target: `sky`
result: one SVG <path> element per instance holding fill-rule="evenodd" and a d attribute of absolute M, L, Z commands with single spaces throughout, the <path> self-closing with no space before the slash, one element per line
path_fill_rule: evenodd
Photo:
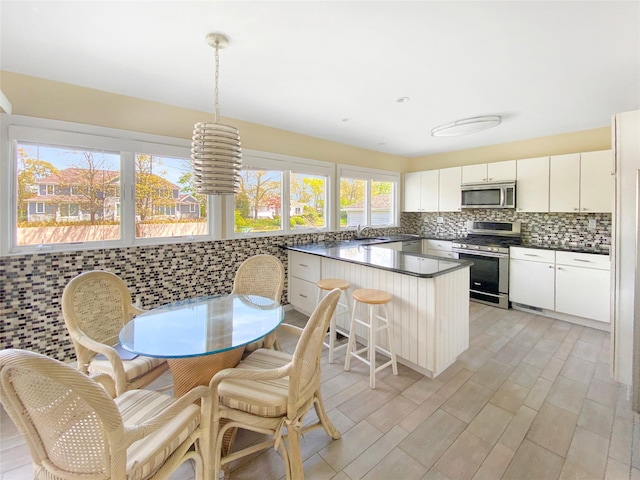
<path fill-rule="evenodd" d="M 57 147 L 42 145 L 23 143 L 19 143 L 18 147 L 23 148 L 31 158 L 36 158 L 50 163 L 60 170 L 72 167 L 77 167 L 82 168 L 85 163 L 82 152 L 87 150 L 73 149 L 69 147 Z M 189 166 L 189 159 L 180 159 L 154 156 L 158 162 L 154 164 L 153 172 L 161 176 L 174 184 L 179 185 L 178 180 L 182 174 L 186 171 Z M 119 170 L 119 163 L 120 159 L 118 153 L 102 152 L 98 152 L 104 155 L 104 164 L 99 168 L 106 170 Z"/>

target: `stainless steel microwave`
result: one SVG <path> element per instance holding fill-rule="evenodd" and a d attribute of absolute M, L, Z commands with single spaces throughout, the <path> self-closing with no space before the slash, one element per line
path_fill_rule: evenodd
<path fill-rule="evenodd" d="M 516 208 L 516 182 L 502 182 L 500 183 L 487 183 L 465 184 L 461 185 L 461 204 L 462 208 Z"/>

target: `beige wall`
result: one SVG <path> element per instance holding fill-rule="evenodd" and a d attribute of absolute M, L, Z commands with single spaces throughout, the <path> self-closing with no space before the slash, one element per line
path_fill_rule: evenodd
<path fill-rule="evenodd" d="M 508 143 L 414 158 L 409 160 L 408 172 L 445 168 L 455 166 L 494 162 L 498 161 L 530 158 L 551 155 L 611 149 L 611 127 L 604 127 L 595 129 Z"/>
<path fill-rule="evenodd" d="M 0 77 L 2 91 L 11 102 L 13 114 L 88 124 L 187 139 L 191 138 L 194 123 L 214 119 L 212 114 L 115 94 L 29 76 L 2 71 Z M 408 164 L 408 159 L 401 157 L 354 147 L 234 119 L 223 120 L 239 129 L 243 148 L 326 161 L 403 172 Z"/>
<path fill-rule="evenodd" d="M 611 149 L 611 135 L 609 127 L 458 151 L 412 158 L 389 155 L 234 119 L 223 119 L 239 129 L 244 148 L 319 160 L 405 172 L 419 171 L 446 167 L 577 152 Z M 2 91 L 12 104 L 13 114 L 75 122 L 187 139 L 191 138 L 193 125 L 198 121 L 212 120 L 212 114 L 43 79 L 2 71 L 0 77 Z"/>

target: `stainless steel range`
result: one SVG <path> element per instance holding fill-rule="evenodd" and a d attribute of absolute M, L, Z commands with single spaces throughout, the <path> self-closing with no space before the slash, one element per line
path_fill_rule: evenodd
<path fill-rule="evenodd" d="M 521 244 L 521 222 L 504 222 L 470 221 L 467 224 L 467 236 L 452 241 L 453 251 L 457 253 L 460 259 L 466 259 L 475 262 L 470 271 L 470 296 L 472 300 L 505 309 L 509 308 L 508 292 L 509 280 L 509 246 Z"/>

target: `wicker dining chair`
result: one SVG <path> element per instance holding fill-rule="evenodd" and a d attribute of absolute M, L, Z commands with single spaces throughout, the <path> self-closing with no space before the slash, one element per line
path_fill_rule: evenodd
<path fill-rule="evenodd" d="M 33 462 L 33 478 L 37 480 L 127 480 L 166 479 L 185 461 L 194 460 L 196 469 L 196 478 L 209 480 L 210 450 L 210 411 L 204 411 L 198 403 L 206 404 L 210 396 L 210 390 L 204 386 L 197 387 L 179 398 L 148 390 L 130 390 L 114 398 L 107 392 L 114 390 L 113 379 L 104 373 L 90 378 L 69 365 L 37 353 L 18 349 L 8 349 L 0 352 L 0 399 L 9 416 L 26 440 Z"/>
<path fill-rule="evenodd" d="M 65 288 L 62 297 L 62 309 L 64 320 L 75 348 L 78 370 L 87 374 L 105 373 L 113 377 L 118 395 L 130 389 L 143 388 L 162 375 L 169 368 L 165 359 L 139 356 L 129 360 L 123 360 L 114 347 L 119 343 L 118 335 L 123 326 L 135 316 L 143 311 L 132 305 L 131 296 L 124 281 L 114 274 L 106 271 L 89 271 L 81 274 L 72 279 Z"/>
<path fill-rule="evenodd" d="M 233 289 L 231 293 L 236 294 L 259 295 L 280 303 L 285 281 L 285 273 L 283 263 L 276 257 L 271 255 L 259 254 L 246 259 L 239 267 L 235 275 Z M 245 348 L 245 355 L 260 348 L 275 348 L 281 350 L 275 332 L 268 335 L 259 341 L 248 344 Z"/>
<path fill-rule="evenodd" d="M 222 370 L 213 377 L 210 383 L 212 394 L 210 398 L 211 406 L 213 450 L 213 478 L 218 478 L 221 468 L 228 469 L 227 465 L 237 459 L 273 446 L 276 450 L 281 449 L 285 463 L 286 479 L 291 480 L 303 480 L 304 476 L 300 446 L 300 435 L 312 429 L 322 427 L 328 435 L 335 439 L 340 438 L 340 434 L 326 414 L 321 395 L 321 354 L 325 335 L 340 295 L 340 289 L 335 289 L 322 299 L 309 319 L 304 329 L 285 324 L 280 326 L 300 336 L 293 355 L 270 349 L 258 349 L 245 358 L 236 368 Z M 223 440 L 227 430 L 241 428 L 273 436 L 270 440 L 222 456 Z M 303 426 L 303 419 L 311 406 L 315 406 L 318 422 Z"/>

